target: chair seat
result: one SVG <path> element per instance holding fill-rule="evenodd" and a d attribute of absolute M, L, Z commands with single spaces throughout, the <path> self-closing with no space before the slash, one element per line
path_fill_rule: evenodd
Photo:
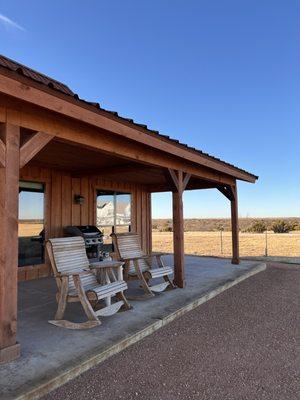
<path fill-rule="evenodd" d="M 92 288 L 85 288 L 86 292 L 92 291 L 93 292 L 97 294 L 98 300 L 102 299 L 109 296 L 113 296 L 118 293 L 124 291 L 128 288 L 127 283 L 124 281 L 117 281 L 104 285 L 98 285 Z"/>
<path fill-rule="evenodd" d="M 150 273 L 152 278 L 155 278 L 164 276 L 169 275 L 174 273 L 173 268 L 171 267 L 166 266 L 166 267 L 155 268 L 153 269 L 149 269 L 149 273 Z"/>
<path fill-rule="evenodd" d="M 147 297 L 152 297 L 156 291 L 159 292 L 170 288 L 174 290 L 175 286 L 170 276 L 173 272 L 173 268 L 164 266 L 163 254 L 145 254 L 144 250 L 142 247 L 140 237 L 137 233 L 131 232 L 127 232 L 125 233 L 115 233 L 111 234 L 116 253 L 117 259 L 125 261 L 125 280 L 140 280 L 142 289 L 144 290 Z M 157 284 L 152 285 L 153 282 L 149 283 L 152 278 L 159 278 L 165 282 L 159 284 L 155 282 Z"/>
<path fill-rule="evenodd" d="M 113 296 L 117 293 L 124 291 L 128 288 L 127 283 L 124 281 L 118 281 L 103 285 L 99 285 L 98 283 L 94 285 L 85 286 L 84 289 L 86 293 L 90 292 L 94 292 L 97 296 L 98 300 L 102 299 L 109 296 Z M 73 290 L 69 292 L 69 295 L 77 295 L 77 290 Z"/>
<path fill-rule="evenodd" d="M 167 267 L 152 268 L 148 268 L 141 271 L 150 273 L 151 277 L 154 278 L 162 277 L 168 275 L 173 274 L 173 272 L 174 272 L 172 267 L 169 267 L 165 266 Z M 129 275 L 134 276 L 136 276 L 137 275 L 135 270 L 133 268 L 131 271 L 130 269 Z"/>

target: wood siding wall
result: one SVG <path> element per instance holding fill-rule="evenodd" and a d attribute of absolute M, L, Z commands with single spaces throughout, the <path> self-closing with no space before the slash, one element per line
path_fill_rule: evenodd
<path fill-rule="evenodd" d="M 45 232 L 46 238 L 63 236 L 63 227 L 70 225 L 84 225 L 88 224 L 95 225 L 96 219 L 96 189 L 123 191 L 132 193 L 132 209 L 131 213 L 132 225 L 132 230 L 138 232 L 141 236 L 143 250 L 149 252 L 151 248 L 151 199 L 150 195 L 143 187 L 139 185 L 101 179 L 101 177 L 97 178 L 74 178 L 68 173 L 61 171 L 35 167 L 24 167 L 20 172 L 20 179 L 45 183 Z M 50 266 L 46 257 L 46 263 L 41 265 L 20 267 L 18 273 L 19 280 L 24 280 L 37 279 L 41 277 L 49 276 L 51 272 Z M 85 200 L 83 205 L 75 204 L 73 200 L 76 193 L 84 196 Z"/>

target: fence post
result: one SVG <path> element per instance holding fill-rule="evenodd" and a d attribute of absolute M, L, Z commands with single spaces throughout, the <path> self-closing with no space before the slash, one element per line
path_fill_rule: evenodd
<path fill-rule="evenodd" d="M 220 233 L 220 245 L 221 255 L 223 255 L 223 231 L 221 228 Z"/>
<path fill-rule="evenodd" d="M 266 229 L 265 234 L 265 257 L 268 257 L 268 232 Z"/>

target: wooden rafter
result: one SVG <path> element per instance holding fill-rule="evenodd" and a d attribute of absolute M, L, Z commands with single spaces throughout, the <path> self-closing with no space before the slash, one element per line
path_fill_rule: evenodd
<path fill-rule="evenodd" d="M 6 163 L 6 146 L 2 140 L 0 138 L 0 167 L 5 167 Z"/>
<path fill-rule="evenodd" d="M 37 154 L 42 150 L 44 146 L 52 140 L 54 136 L 48 134 L 44 132 L 37 132 L 34 136 L 24 143 L 20 149 L 20 168 L 22 168 Z"/>

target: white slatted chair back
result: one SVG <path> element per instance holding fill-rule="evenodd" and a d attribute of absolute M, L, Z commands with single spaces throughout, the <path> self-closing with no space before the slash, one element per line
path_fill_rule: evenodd
<path fill-rule="evenodd" d="M 114 242 L 118 254 L 121 259 L 127 259 L 139 257 L 143 256 L 145 254 L 142 250 L 140 240 L 140 236 L 135 233 L 130 232 L 126 233 L 116 233 L 112 234 L 113 239 L 115 239 Z M 139 262 L 140 267 L 143 272 L 150 268 L 146 261 L 144 259 L 140 259 Z M 132 262 L 131 263 L 129 273 L 135 273 L 135 269 Z"/>
<path fill-rule="evenodd" d="M 55 277 L 59 273 L 74 273 L 89 270 L 89 262 L 86 254 L 85 243 L 83 237 L 68 237 L 64 238 L 59 238 L 49 239 L 47 243 L 47 248 Z M 81 275 L 81 280 L 83 288 L 87 289 L 89 287 L 97 285 L 97 280 L 95 275 L 91 272 L 90 274 Z M 76 294 L 76 291 L 72 276 L 69 279 L 69 294 Z"/>

